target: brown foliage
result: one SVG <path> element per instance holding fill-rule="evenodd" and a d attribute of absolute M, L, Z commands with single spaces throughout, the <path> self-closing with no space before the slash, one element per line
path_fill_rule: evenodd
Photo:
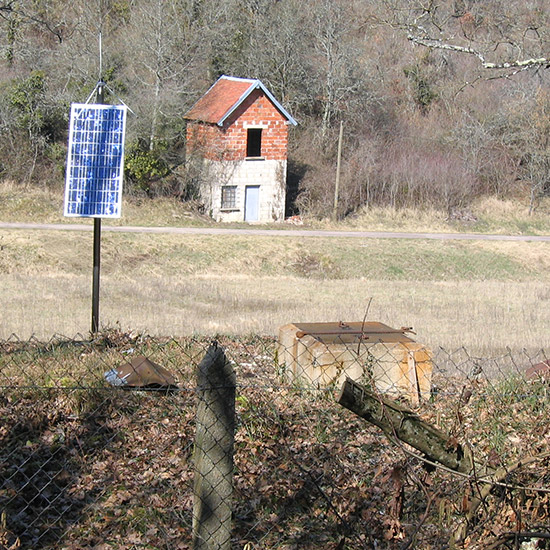
<path fill-rule="evenodd" d="M 509 195 L 530 191 L 534 208 L 540 195 L 548 192 L 543 144 L 546 129 L 534 123 L 518 139 L 517 120 L 532 121 L 531 114 L 545 112 L 534 88 L 546 84 L 545 64 L 531 65 L 497 84 L 489 79 L 513 74 L 502 69 L 488 75 L 473 52 L 413 46 L 406 38 L 411 33 L 426 39 L 456 37 L 458 47 L 471 48 L 488 61 L 499 63 L 524 57 L 540 58 L 548 49 L 547 11 L 533 3 L 509 2 L 504 13 L 499 3 L 440 0 L 428 3 L 403 1 L 371 3 L 345 1 L 304 3 L 293 0 L 249 2 L 216 0 L 209 2 L 159 0 L 153 7 L 145 1 L 91 4 L 79 0 L 68 6 L 58 0 L 47 3 L 25 1 L 6 5 L 0 20 L 0 35 L 4 40 L 0 108 L 0 176 L 18 181 L 62 182 L 65 139 L 61 115 L 69 103 L 86 100 L 98 77 L 97 27 L 103 27 L 103 76 L 113 93 L 107 101 L 127 103 L 138 116 L 129 118 L 128 143 L 144 142 L 147 150 L 161 148 L 169 168 L 166 183 L 151 180 L 156 193 L 171 193 L 182 159 L 183 113 L 221 73 L 260 78 L 301 123 L 293 133 L 292 161 L 308 167 L 298 204 L 305 214 L 324 216 L 331 210 L 336 144 L 335 132 L 342 120 L 346 127 L 345 136 L 340 216 L 369 204 L 429 206 L 451 209 L 482 193 Z M 45 75 L 39 102 L 14 102 L 14 90 L 37 69 Z"/>
<path fill-rule="evenodd" d="M 437 549 L 445 547 L 457 526 L 470 514 L 466 549 L 508 540 L 512 532 L 520 542 L 537 531 L 545 539 L 550 511 L 548 464 L 548 415 L 542 398 L 548 388 L 539 382 L 487 379 L 481 369 L 464 376 L 437 375 L 435 397 L 418 411 L 426 420 L 453 434 L 452 441 L 469 441 L 478 463 L 496 458 L 509 469 L 475 509 L 471 503 L 485 485 L 482 477 L 464 478 L 432 467 L 407 449 L 394 446 L 375 428 L 335 404 L 331 392 L 281 385 L 276 372 L 272 339 L 222 340 L 228 357 L 235 362 L 238 386 L 235 467 L 234 544 L 245 548 L 364 549 L 376 546 L 381 549 L 414 548 Z M 0 370 L 5 381 L 0 400 L 0 440 L 2 447 L 0 502 L 5 512 L 0 531 L 2 543 L 27 548 L 117 548 L 121 550 L 147 545 L 157 548 L 189 548 L 193 481 L 192 455 L 196 404 L 192 373 L 210 342 L 195 339 L 163 340 L 111 331 L 93 342 L 4 343 L 0 357 Z M 129 352 L 143 354 L 176 372 L 182 391 L 165 394 L 116 390 L 101 383 L 103 372 L 128 357 Z"/>

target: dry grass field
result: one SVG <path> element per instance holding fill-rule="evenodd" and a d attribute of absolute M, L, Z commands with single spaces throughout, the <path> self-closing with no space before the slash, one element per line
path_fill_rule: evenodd
<path fill-rule="evenodd" d="M 455 349 L 462 347 L 485 358 L 506 351 L 550 349 L 550 268 L 550 243 L 350 239 L 308 238 L 228 235 L 209 236 L 102 233 L 101 297 L 100 316 L 102 325 L 157 335 L 216 334 L 276 334 L 279 325 L 296 321 L 362 320 L 372 298 L 367 318 L 396 326 L 414 326 L 418 340 L 435 348 Z M 2 316 L 0 338 L 34 336 L 43 339 L 57 333 L 69 336 L 88 333 L 91 324 L 92 232 L 4 230 L 0 231 L 0 264 Z M 487 200 L 478 206 L 477 221 L 464 225 L 447 222 L 441 213 L 371 211 L 341 224 L 317 222 L 316 227 L 427 231 L 549 234 L 550 224 L 545 210 L 528 218 L 523 207 Z M 29 191 L 6 185 L 0 188 L 0 220 L 62 222 L 62 194 L 47 190 Z M 124 206 L 122 219 L 113 223 L 133 225 L 194 225 L 208 223 L 175 201 L 140 201 L 134 198 Z"/>

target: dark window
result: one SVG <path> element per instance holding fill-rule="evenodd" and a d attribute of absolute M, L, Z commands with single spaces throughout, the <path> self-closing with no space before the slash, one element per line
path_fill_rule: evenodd
<path fill-rule="evenodd" d="M 221 191 L 222 192 L 221 199 L 221 209 L 236 209 L 236 186 L 222 186 Z"/>
<path fill-rule="evenodd" d="M 261 148 L 262 128 L 249 128 L 247 132 L 247 157 L 261 157 Z"/>

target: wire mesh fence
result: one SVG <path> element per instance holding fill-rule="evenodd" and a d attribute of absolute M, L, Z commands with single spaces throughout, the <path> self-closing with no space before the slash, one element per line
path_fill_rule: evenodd
<path fill-rule="evenodd" d="M 209 338 L 162 338 L 107 330 L 93 339 L 55 337 L 47 342 L 11 338 L 0 343 L 0 548 L 57 549 L 211 548 L 280 549 L 450 548 L 459 545 L 470 548 L 550 548 L 550 424 L 544 352 L 487 358 L 471 357 L 464 348 L 451 352 L 385 342 L 335 338 L 329 345 L 300 334 L 289 342 L 269 337 L 216 338 L 229 369 L 223 382 L 198 377 L 212 343 Z M 471 471 L 455 471 L 402 437 L 401 429 L 413 417 L 445 436 L 444 449 L 451 453 L 466 449 L 473 459 Z M 348 375 L 381 403 L 380 420 L 389 418 L 387 402 L 404 414 L 401 424 L 384 431 L 337 402 Z M 201 407 L 214 419 L 205 422 Z M 201 465 L 201 450 L 210 458 Z"/>

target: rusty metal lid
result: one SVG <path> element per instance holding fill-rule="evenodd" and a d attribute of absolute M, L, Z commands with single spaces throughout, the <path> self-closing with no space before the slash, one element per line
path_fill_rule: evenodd
<path fill-rule="evenodd" d="M 550 379 L 550 360 L 546 360 L 531 366 L 526 369 L 524 375 L 527 380 L 546 380 L 546 381 Z"/>
<path fill-rule="evenodd" d="M 177 387 L 177 382 L 174 376 L 165 368 L 153 362 L 144 356 L 135 356 L 131 361 L 120 366 L 105 373 L 105 378 L 111 385 L 129 388 L 164 388 Z"/>
<path fill-rule="evenodd" d="M 351 343 L 361 341 L 374 343 L 379 342 L 394 343 L 398 342 L 402 343 L 415 341 L 404 334 L 413 330 L 408 327 L 403 327 L 399 329 L 395 329 L 379 322 L 321 322 L 319 323 L 296 323 L 295 325 L 298 330 L 296 335 L 299 339 L 307 334 L 324 343 Z"/>

